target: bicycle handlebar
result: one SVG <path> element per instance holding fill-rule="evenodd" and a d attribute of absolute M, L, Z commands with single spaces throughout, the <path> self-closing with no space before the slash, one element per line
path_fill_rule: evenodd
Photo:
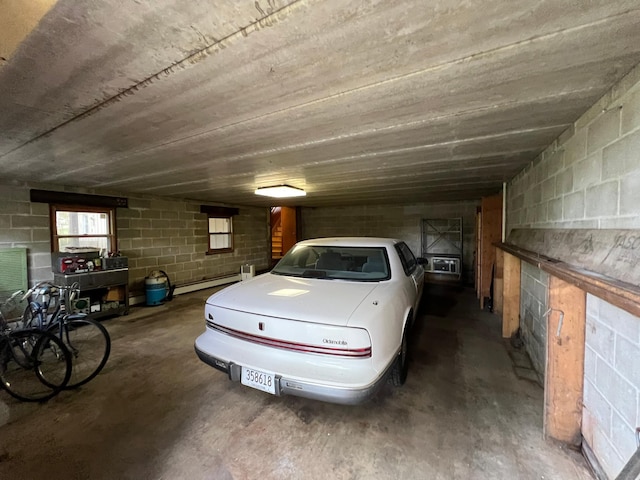
<path fill-rule="evenodd" d="M 35 290 L 47 285 L 54 287 L 55 285 L 49 281 L 41 281 L 26 291 L 22 297 L 21 300 L 22 301 L 26 300 L 31 297 Z"/>

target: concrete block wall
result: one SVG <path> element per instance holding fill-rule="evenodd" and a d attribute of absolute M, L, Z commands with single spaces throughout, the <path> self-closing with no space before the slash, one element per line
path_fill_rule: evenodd
<path fill-rule="evenodd" d="M 526 168 L 507 185 L 507 232 L 513 228 L 640 228 L 640 68 L 636 68 L 613 90 L 602 99 Z"/>
<path fill-rule="evenodd" d="M 598 455 L 600 464 L 610 478 L 614 479 L 637 448 L 636 441 L 635 428 L 640 425 L 640 319 L 592 295 L 587 296 L 587 313 L 583 423 L 583 434 L 587 442 Z"/>
<path fill-rule="evenodd" d="M 234 243 L 233 252 L 207 255 L 208 242 L 207 215 L 200 213 L 200 202 L 129 196 L 129 208 L 117 210 L 117 220 L 118 242 L 121 253 L 129 258 L 130 289 L 134 295 L 144 293 L 144 279 L 152 270 L 164 270 L 174 284 L 181 284 L 194 282 L 229 274 L 238 274 L 242 264 L 254 264 L 257 270 L 267 268 L 269 264 L 269 220 L 267 208 L 241 207 L 239 215 L 233 217 Z"/>
<path fill-rule="evenodd" d="M 522 337 L 527 351 L 532 361 L 534 368 L 541 378 L 544 378 L 545 371 L 546 353 L 547 318 L 545 314 L 548 308 L 548 297 L 549 275 L 538 268 L 523 261 L 521 269 L 521 292 L 520 315 L 521 321 L 520 325 Z"/>
<path fill-rule="evenodd" d="M 119 251 L 130 259 L 129 277 L 130 295 L 144 294 L 144 279 L 151 271 L 159 269 L 166 271 L 174 284 L 181 285 L 229 274 L 238 274 L 242 264 L 255 264 L 257 270 L 267 268 L 270 261 L 268 208 L 242 207 L 238 215 L 234 217 L 234 251 L 230 253 L 207 255 L 207 214 L 200 214 L 200 203 L 194 201 L 146 196 L 132 196 L 119 192 L 81 191 L 69 188 L 70 192 L 101 194 L 128 197 L 130 209 L 118 208 L 116 214 L 116 225 Z M 27 247 L 28 254 L 29 284 L 52 279 L 49 221 L 49 205 L 29 202 L 29 190 L 33 188 L 55 190 L 62 189 L 50 185 L 0 184 L 0 248 Z"/>
<path fill-rule="evenodd" d="M 507 230 L 514 228 L 563 228 L 640 229 L 640 66 L 638 66 L 578 120 L 533 162 L 507 185 Z M 634 429 L 639 426 L 640 356 L 640 319 L 618 309 L 596 297 L 589 295 L 585 363 L 585 381 L 583 415 L 583 436 L 608 477 L 615 478 L 635 449 Z"/>
<path fill-rule="evenodd" d="M 422 248 L 422 220 L 432 218 L 462 218 L 463 228 L 463 272 L 465 281 L 473 282 L 475 238 L 475 214 L 480 202 L 461 202 L 402 205 L 379 205 L 324 208 L 302 208 L 302 230 L 303 238 L 309 238 L 335 236 L 373 236 L 403 239 L 416 255 L 420 257 Z"/>
<path fill-rule="evenodd" d="M 53 278 L 51 267 L 51 241 L 49 223 L 49 208 L 48 204 L 31 203 L 29 199 L 29 189 L 22 186 L 10 185 L 0 185 L 0 249 L 21 247 L 27 249 L 28 278 L 30 279 L 30 284 L 43 280 L 49 280 Z"/>

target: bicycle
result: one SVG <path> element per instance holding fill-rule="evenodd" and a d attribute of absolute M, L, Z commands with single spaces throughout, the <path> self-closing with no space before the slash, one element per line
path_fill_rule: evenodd
<path fill-rule="evenodd" d="M 53 397 L 65 388 L 71 376 L 71 355 L 61 341 L 50 333 L 36 329 L 11 329 L 0 309 L 0 386 L 12 396 L 22 401 L 45 401 Z M 25 292 L 17 291 L 1 306 L 5 307 L 14 302 L 16 298 Z"/>
<path fill-rule="evenodd" d="M 77 284 L 70 286 L 57 286 L 47 282 L 41 282 L 24 293 L 23 300 L 35 296 L 41 300 L 30 301 L 23 315 L 23 324 L 30 327 L 35 327 L 53 334 L 63 342 L 71 354 L 72 360 L 71 378 L 65 388 L 72 389 L 85 384 L 97 376 L 106 364 L 110 354 L 111 344 L 109 333 L 103 325 L 81 313 L 70 313 L 71 302 L 80 294 Z"/>

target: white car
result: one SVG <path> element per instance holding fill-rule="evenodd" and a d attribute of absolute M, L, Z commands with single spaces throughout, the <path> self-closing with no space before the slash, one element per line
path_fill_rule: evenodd
<path fill-rule="evenodd" d="M 407 375 L 407 337 L 417 312 L 423 289 L 424 270 L 407 245 L 399 240 L 380 238 L 349 238 L 345 237 L 308 240 L 297 243 L 270 272 L 225 288 L 208 298 L 205 308 L 206 331 L 195 340 L 195 351 L 202 361 L 228 374 L 230 380 L 276 395 L 288 394 L 342 404 L 355 404 L 368 400 L 390 375 L 394 384 L 403 385 Z"/>

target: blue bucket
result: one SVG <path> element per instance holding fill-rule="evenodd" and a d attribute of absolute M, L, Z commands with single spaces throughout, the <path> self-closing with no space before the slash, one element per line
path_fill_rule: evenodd
<path fill-rule="evenodd" d="M 163 304 L 167 296 L 169 290 L 167 277 L 163 275 L 164 276 L 148 277 L 145 279 L 146 297 L 146 306 L 152 306 Z"/>

